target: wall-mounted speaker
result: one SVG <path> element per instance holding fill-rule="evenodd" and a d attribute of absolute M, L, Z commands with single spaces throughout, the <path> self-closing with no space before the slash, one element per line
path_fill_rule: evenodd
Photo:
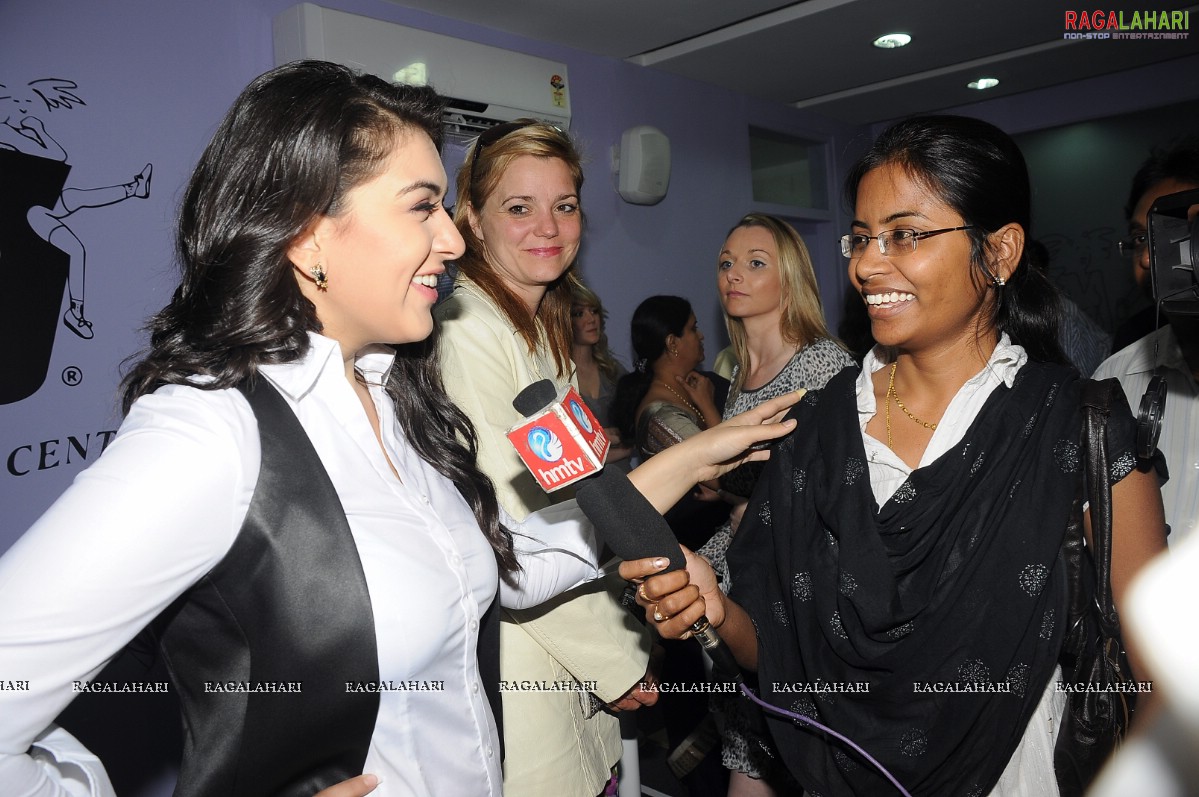
<path fill-rule="evenodd" d="M 617 189 L 620 196 L 627 202 L 646 205 L 656 204 L 666 195 L 670 176 L 670 150 L 669 139 L 656 128 L 646 125 L 629 128 L 622 133 L 619 149 L 615 154 L 614 167 L 617 173 Z"/>

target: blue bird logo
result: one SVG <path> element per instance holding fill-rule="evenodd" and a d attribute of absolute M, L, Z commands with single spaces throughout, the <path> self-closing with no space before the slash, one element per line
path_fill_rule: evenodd
<path fill-rule="evenodd" d="M 555 462 L 562 458 L 563 452 L 563 445 L 557 436 L 550 430 L 544 427 L 536 426 L 529 431 L 527 439 L 529 447 L 537 457 L 546 462 Z"/>
<path fill-rule="evenodd" d="M 576 400 L 570 400 L 570 409 L 572 414 L 580 426 L 589 434 L 593 433 L 593 428 L 589 419 L 586 413 Z"/>

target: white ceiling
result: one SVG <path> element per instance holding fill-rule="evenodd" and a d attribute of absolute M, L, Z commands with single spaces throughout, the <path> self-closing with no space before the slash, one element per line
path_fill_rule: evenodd
<path fill-rule="evenodd" d="M 1037 0 L 725 0 L 391 0 L 399 5 L 658 69 L 758 97 L 789 103 L 848 123 L 861 124 L 952 107 L 1199 54 L 1199 6 L 1180 0 L 1153 0 L 1146 3 Z M 1135 11 L 1190 10 L 1190 38 L 1180 41 L 1064 41 L 1065 10 L 1122 7 L 1127 22 Z M 885 51 L 871 45 L 874 38 L 887 32 L 907 32 L 914 40 L 907 47 Z M 968 82 L 982 76 L 998 78 L 1001 85 L 983 92 L 965 88 Z M 1192 84 L 1199 76 L 1183 74 L 1178 79 Z"/>

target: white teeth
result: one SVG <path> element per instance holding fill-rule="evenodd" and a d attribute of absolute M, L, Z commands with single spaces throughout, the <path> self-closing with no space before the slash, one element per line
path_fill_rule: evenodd
<path fill-rule="evenodd" d="M 429 274 L 427 275 L 418 275 L 413 278 L 413 282 L 420 285 L 431 288 L 436 288 L 437 282 L 437 274 Z"/>
<path fill-rule="evenodd" d="M 915 295 L 904 292 L 889 292 L 891 293 L 873 294 L 867 294 L 865 298 L 868 304 L 874 306 L 878 306 L 910 301 L 915 299 Z"/>

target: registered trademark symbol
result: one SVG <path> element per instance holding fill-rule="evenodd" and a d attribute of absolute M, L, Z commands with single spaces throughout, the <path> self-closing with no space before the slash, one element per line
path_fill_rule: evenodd
<path fill-rule="evenodd" d="M 69 366 L 63 370 L 61 377 L 62 381 L 65 385 L 73 387 L 79 385 L 83 380 L 83 375 L 81 369 L 75 366 Z"/>

